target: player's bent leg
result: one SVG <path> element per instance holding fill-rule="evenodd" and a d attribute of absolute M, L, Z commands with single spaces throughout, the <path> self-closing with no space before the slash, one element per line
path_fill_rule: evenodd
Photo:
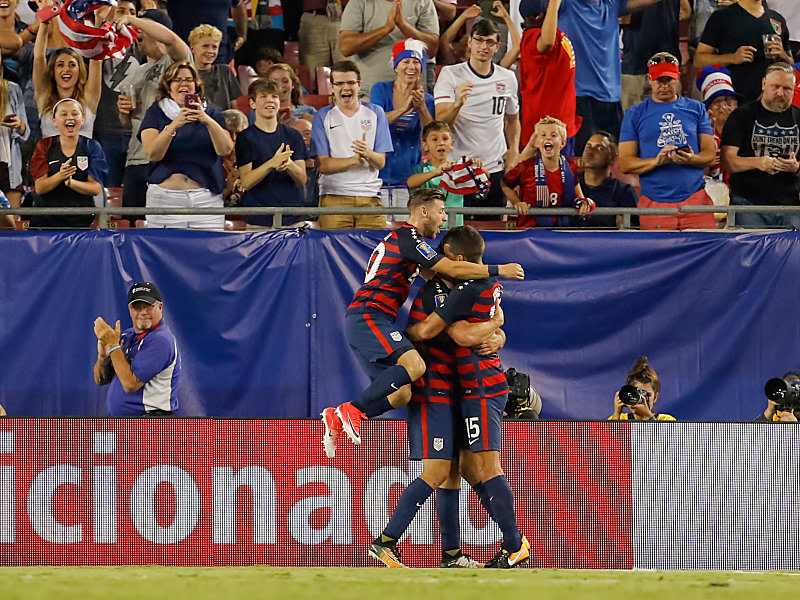
<path fill-rule="evenodd" d="M 475 461 L 478 454 L 463 449 L 460 451 L 459 462 L 460 475 L 468 482 L 475 492 L 483 508 L 492 520 L 495 520 L 492 513 L 490 498 L 482 481 L 478 476 Z"/>
<path fill-rule="evenodd" d="M 397 361 L 397 365 L 402 365 L 407 371 L 412 382 L 424 375 L 426 368 L 425 362 L 415 348 L 407 351 L 400 356 Z"/>

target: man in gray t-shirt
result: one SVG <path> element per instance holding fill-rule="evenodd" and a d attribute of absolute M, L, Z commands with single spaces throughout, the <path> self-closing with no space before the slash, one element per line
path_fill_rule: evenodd
<path fill-rule="evenodd" d="M 138 27 L 140 34 L 137 44 L 139 49 L 146 57 L 146 62 L 140 66 L 134 75 L 132 81 L 136 96 L 136 107 L 132 110 L 130 98 L 120 95 L 118 101 L 121 121 L 130 121 L 132 132 L 128 148 L 125 172 L 123 178 L 123 206 L 145 206 L 147 167 L 150 161 L 137 136 L 145 112 L 157 99 L 158 86 L 166 69 L 174 62 L 192 59 L 188 46 L 173 32 L 171 19 L 162 11 L 151 9 L 143 12 L 141 17 L 125 16 L 123 22 Z M 132 216 L 130 220 L 132 225 L 140 217 Z"/>
<path fill-rule="evenodd" d="M 439 30 L 438 19 L 433 0 L 403 0 L 401 5 L 399 0 L 350 0 L 343 11 L 340 29 L 340 49 L 343 55 L 352 59 L 359 68 L 362 78 L 361 97 L 369 97 L 370 86 L 381 81 L 393 81 L 395 77 L 391 59 L 392 46 L 399 41 L 410 38 L 419 39 L 428 45 L 428 56 L 434 57 L 438 49 Z"/>

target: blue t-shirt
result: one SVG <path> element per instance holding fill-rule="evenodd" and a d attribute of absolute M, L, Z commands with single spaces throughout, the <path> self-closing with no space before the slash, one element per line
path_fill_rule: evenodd
<path fill-rule="evenodd" d="M 133 328 L 126 329 L 121 335 L 120 344 L 133 373 L 145 385 L 135 392 L 129 393 L 124 391 L 118 377 L 114 376 L 109 388 L 107 398 L 107 408 L 109 416 L 141 416 L 147 413 L 147 408 L 176 412 L 179 406 L 177 391 L 181 368 L 181 363 L 176 341 L 163 319 L 156 327 L 145 333 L 137 334 Z"/>
<path fill-rule="evenodd" d="M 180 173 L 192 179 L 215 194 L 221 194 L 225 187 L 225 177 L 221 158 L 217 154 L 206 126 L 198 122 L 192 122 L 178 128 L 163 158 L 159 161 L 150 163 L 151 170 L 147 181 L 151 184 L 159 184 L 175 173 Z M 172 122 L 156 102 L 148 108 L 136 137 L 141 141 L 141 132 L 148 129 L 162 130 Z M 206 112 L 225 129 L 224 119 L 220 110 L 213 106 L 207 106 Z"/>
<path fill-rule="evenodd" d="M 621 76 L 618 17 L 625 14 L 627 10 L 627 0 L 563 0 L 559 13 L 558 27 L 568 36 L 573 45 L 575 56 L 575 78 L 576 96 L 581 97 L 591 97 L 604 102 L 619 102 L 621 97 Z"/>
<path fill-rule="evenodd" d="M 624 116 L 620 134 L 620 142 L 637 141 L 639 148 L 638 157 L 643 158 L 654 158 L 665 145 L 681 146 L 690 145 L 696 154 L 700 151 L 699 134 L 713 135 L 712 127 L 704 105 L 699 101 L 679 96 L 675 102 L 667 103 L 659 103 L 650 98 L 628 109 Z M 704 187 L 703 168 L 669 162 L 640 175 L 641 194 L 657 202 L 673 203 L 682 201 Z"/>
<path fill-rule="evenodd" d="M 380 171 L 380 177 L 384 183 L 391 185 L 404 185 L 416 165 L 421 163 L 422 152 L 421 135 L 421 123 L 417 111 L 412 111 L 395 120 L 389 127 L 394 151 L 386 153 L 386 166 Z M 387 113 L 395 110 L 393 98 L 393 81 L 375 83 L 370 90 L 370 101 L 379 106 Z M 433 96 L 425 92 L 425 102 L 431 115 L 435 115 L 435 108 Z"/>
<path fill-rule="evenodd" d="M 281 144 L 288 144 L 293 151 L 292 160 L 306 160 L 307 150 L 301 134 L 292 128 L 279 123 L 274 133 L 269 133 L 253 125 L 238 134 L 236 144 L 236 159 L 239 166 L 250 164 L 254 170 L 273 157 Z M 282 206 L 289 207 L 304 206 L 304 193 L 288 172 L 274 170 L 269 173 L 256 185 L 245 192 L 243 198 L 243 206 L 268 207 Z M 272 215 L 244 215 L 244 220 L 250 224 L 268 226 L 272 224 Z M 305 215 L 284 215 L 283 224 L 312 219 Z"/>

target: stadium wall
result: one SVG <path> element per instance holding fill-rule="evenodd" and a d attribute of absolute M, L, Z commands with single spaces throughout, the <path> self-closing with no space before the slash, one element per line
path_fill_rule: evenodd
<path fill-rule="evenodd" d="M 96 340 L 91 327 L 96 316 L 129 325 L 125 294 L 131 282 L 154 280 L 164 293 L 166 318 L 178 340 L 183 360 L 181 415 L 194 417 L 301 418 L 317 416 L 323 407 L 353 399 L 368 382 L 343 338 L 343 314 L 362 278 L 369 254 L 386 231 L 321 232 L 292 230 L 247 234 L 167 230 L 0 233 L 0 311 L 0 402 L 13 416 L 105 416 L 105 389 L 95 386 L 90 372 L 96 357 Z M 636 357 L 646 354 L 663 381 L 658 409 L 686 420 L 750 420 L 764 409 L 763 382 L 800 366 L 800 320 L 796 318 L 800 284 L 800 233 L 646 232 L 583 232 L 523 231 L 483 233 L 487 241 L 485 263 L 521 262 L 527 272 L 525 281 L 503 281 L 508 342 L 501 355 L 505 365 L 529 373 L 544 401 L 543 417 L 602 419 L 611 413 L 613 396 Z"/>
<path fill-rule="evenodd" d="M 395 419 L 365 423 L 361 447 L 342 442 L 335 462 L 322 457 L 319 423 L 308 420 L 112 419 L 9 419 L 0 421 L 0 565 L 105 565 L 152 564 L 177 565 L 369 566 L 365 549 L 384 527 L 402 489 L 419 471 L 419 464 L 407 462 L 405 424 Z M 793 509 L 799 482 L 793 453 L 800 435 L 794 427 L 749 424 L 586 422 L 504 422 L 503 465 L 514 491 L 519 525 L 532 544 L 530 567 L 648 569 L 798 569 L 800 561 L 793 550 L 799 532 Z M 461 497 L 461 547 L 483 561 L 494 554 L 501 534 L 481 509 L 474 494 L 464 486 Z M 401 544 L 406 565 L 437 567 L 441 551 L 433 499 L 423 506 Z"/>

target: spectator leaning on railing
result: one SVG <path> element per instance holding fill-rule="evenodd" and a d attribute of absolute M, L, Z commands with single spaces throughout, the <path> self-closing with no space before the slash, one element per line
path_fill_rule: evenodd
<path fill-rule="evenodd" d="M 383 109 L 371 103 L 359 103 L 358 95 L 361 85 L 360 71 L 352 61 L 342 61 L 333 65 L 330 77 L 336 103 L 322 109 L 315 114 L 312 131 L 312 151 L 317 155 L 320 166 L 320 207 L 381 207 L 379 170 L 385 166 L 386 153 L 393 150 L 389 129 Z M 359 228 L 379 229 L 385 227 L 385 217 L 381 215 L 320 215 L 319 224 L 322 229 L 336 229 Z"/>
<path fill-rule="evenodd" d="M 268 206 L 297 207 L 304 206 L 304 192 L 302 187 L 306 182 L 306 147 L 301 134 L 293 128 L 278 122 L 278 113 L 280 106 L 280 90 L 274 80 L 258 79 L 249 85 L 248 94 L 250 104 L 256 115 L 256 123 L 238 135 L 236 145 L 236 153 L 241 179 L 241 185 L 244 190 L 243 203 L 246 207 L 264 207 Z M 270 226 L 272 222 L 272 215 L 245 215 L 244 220 L 251 225 Z M 291 215 L 283 218 L 283 224 L 289 225 L 312 218 L 304 215 Z"/>
<path fill-rule="evenodd" d="M 678 59 L 669 53 L 657 53 L 648 62 L 649 76 L 652 88 L 650 98 L 630 108 L 625 115 L 620 135 L 619 162 L 624 172 L 639 174 L 641 186 L 640 208 L 679 207 L 683 205 L 714 205 L 705 190 L 704 168 L 712 163 L 716 154 L 714 138 L 709 118 L 702 103 L 678 95 L 680 73 Z M 641 229 L 716 228 L 714 213 L 679 213 L 675 215 L 640 215 Z"/>
<path fill-rule="evenodd" d="M 108 169 L 99 143 L 79 134 L 83 121 L 83 107 L 76 99 L 62 99 L 53 108 L 53 121 L 60 135 L 42 139 L 37 143 L 31 162 L 31 173 L 35 180 L 35 193 L 32 207 L 94 207 L 94 196 L 101 193 L 103 176 Z M 30 221 L 31 227 L 54 228 L 88 227 L 95 218 L 91 215 L 34 215 Z"/>
<path fill-rule="evenodd" d="M 142 122 L 139 136 L 152 164 L 148 180 L 147 207 L 201 208 L 222 207 L 225 182 L 222 159 L 234 149 L 234 143 L 226 130 L 222 112 L 206 103 L 203 83 L 193 65 L 187 62 L 173 63 L 166 71 L 159 86 L 159 100 L 149 108 Z M 223 228 L 225 215 L 147 215 L 148 227 Z"/>
<path fill-rule="evenodd" d="M 759 99 L 741 106 L 730 115 L 723 130 L 721 156 L 723 168 L 730 173 L 731 205 L 767 205 L 800 206 L 800 163 L 797 158 L 800 147 L 800 108 L 792 105 L 796 73 L 788 63 L 774 63 L 768 67 L 762 82 L 762 95 Z M 736 224 L 745 227 L 791 226 L 800 227 L 800 214 L 752 213 L 736 214 Z"/>

